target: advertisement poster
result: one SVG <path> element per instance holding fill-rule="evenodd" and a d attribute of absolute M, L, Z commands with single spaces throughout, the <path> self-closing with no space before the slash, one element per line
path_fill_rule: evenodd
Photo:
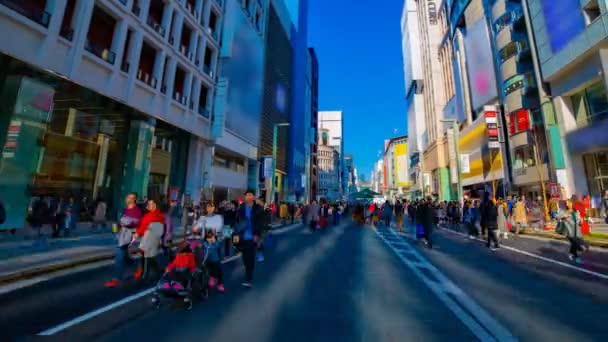
<path fill-rule="evenodd" d="M 395 144 L 395 166 L 396 182 L 399 187 L 405 186 L 409 185 L 408 179 L 409 179 L 408 163 L 407 143 Z"/>
<path fill-rule="evenodd" d="M 469 154 L 461 154 L 460 157 L 460 161 L 461 173 L 465 174 L 470 173 L 470 158 Z"/>

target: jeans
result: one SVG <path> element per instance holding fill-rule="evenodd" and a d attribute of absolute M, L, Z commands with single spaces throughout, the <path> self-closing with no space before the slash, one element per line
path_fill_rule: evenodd
<path fill-rule="evenodd" d="M 388 228 L 390 226 L 391 222 L 391 218 L 392 217 L 389 216 L 385 217 L 385 224 Z"/>
<path fill-rule="evenodd" d="M 245 240 L 241 241 L 242 245 L 242 258 L 245 269 L 245 281 L 250 283 L 253 279 L 253 272 L 255 263 L 256 249 L 256 243 L 251 240 Z"/>
<path fill-rule="evenodd" d="M 494 229 L 488 229 L 487 242 L 487 246 L 488 248 L 491 247 L 492 242 L 494 245 L 494 247 L 499 248 L 498 235 L 497 227 L 494 227 Z"/>
<path fill-rule="evenodd" d="M 115 275 L 115 280 L 122 280 L 125 268 L 132 263 L 132 259 L 129 256 L 128 249 L 128 245 L 118 247 L 116 253 L 114 261 Z"/>

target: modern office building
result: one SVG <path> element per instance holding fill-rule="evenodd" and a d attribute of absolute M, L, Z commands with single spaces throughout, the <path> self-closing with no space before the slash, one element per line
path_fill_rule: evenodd
<path fill-rule="evenodd" d="M 357 172 L 354 161 L 353 156 L 347 153 L 344 157 L 345 170 L 347 177 L 347 195 L 358 191 L 357 184 L 358 180 L 357 179 Z"/>
<path fill-rule="evenodd" d="M 264 72 L 264 92 L 261 122 L 260 144 L 258 152 L 260 158 L 271 157 L 273 146 L 273 133 L 275 124 L 290 122 L 292 108 L 293 56 L 293 49 L 291 41 L 292 22 L 284 0 L 271 0 L 268 14 L 268 25 L 265 46 L 266 50 Z M 275 201 L 285 199 L 286 194 L 284 185 L 287 180 L 289 144 L 290 129 L 286 127 L 279 127 L 277 133 L 277 155 L 275 175 Z M 260 182 L 264 183 L 264 190 L 261 194 L 265 196 L 267 202 L 271 202 L 270 188 L 272 176 L 266 177 L 261 177 Z"/>
<path fill-rule="evenodd" d="M 306 83 L 308 56 L 308 0 L 286 0 L 287 6 L 291 15 L 293 25 L 291 39 L 293 50 L 293 82 L 292 93 L 293 105 L 291 109 L 291 120 L 292 124 L 289 128 L 290 134 L 289 138 L 288 171 L 287 193 L 290 201 L 303 200 L 306 194 L 306 175 L 307 157 L 310 153 L 309 147 L 311 142 L 317 140 L 317 136 L 312 136 L 309 124 L 311 118 L 307 102 Z"/>
<path fill-rule="evenodd" d="M 333 147 L 338 151 L 340 160 L 339 161 L 339 185 L 340 197 L 346 192 L 346 179 L 344 169 L 344 164 L 343 160 L 344 152 L 343 129 L 343 115 L 342 111 L 321 111 L 318 113 L 319 125 L 319 131 L 326 129 L 328 134 L 328 145 Z"/>
<path fill-rule="evenodd" d="M 410 138 L 410 146 L 408 154 L 410 161 L 409 165 L 411 190 L 414 196 L 422 196 L 422 188 L 421 155 L 428 145 L 428 136 L 426 128 L 423 89 L 423 74 L 420 35 L 420 31 L 418 22 L 417 1 L 413 0 L 405 0 L 402 13 L 401 22 L 402 53 L 403 55 L 406 105 L 408 134 Z"/>
<path fill-rule="evenodd" d="M 212 117 L 220 43 L 225 10 L 223 0 L 166 2 L 161 0 L 137 1 L 67 0 L 60 1 L 8 0 L 0 2 L 0 31 L 12 38 L 5 39 L 0 47 L 0 105 L 4 114 L 0 120 L 0 145 L 3 149 L 0 161 L 0 195 L 9 215 L 2 228 L 22 228 L 31 198 L 46 197 L 51 202 L 72 197 L 79 204 L 101 196 L 107 201 L 111 211 L 116 212 L 126 192 L 137 191 L 140 196 L 162 200 L 168 196 L 172 199 L 183 193 L 198 195 L 210 170 L 203 170 L 204 158 L 211 158 Z M 237 170 L 247 167 L 242 157 L 243 164 L 227 163 L 222 166 Z M 219 140 L 233 139 L 230 133 Z"/>
<path fill-rule="evenodd" d="M 248 187 L 255 190 L 259 189 L 259 171 L 258 152 L 262 123 L 262 108 L 264 92 L 265 30 L 267 25 L 268 1 L 222 0 L 225 4 L 225 14 L 223 20 L 223 33 L 221 41 L 220 60 L 221 65 L 214 102 L 212 137 L 215 143 L 213 165 L 211 169 L 211 183 L 208 188 L 213 189 L 213 198 L 217 201 L 225 199 L 238 199 Z"/>
<path fill-rule="evenodd" d="M 331 135 L 329 129 L 325 128 L 321 128 L 319 137 L 318 150 L 319 176 L 318 196 L 317 200 L 324 198 L 331 201 L 341 199 L 342 193 L 340 187 L 340 161 L 342 158 L 339 153 L 337 147 L 330 145 L 331 139 Z"/>
<path fill-rule="evenodd" d="M 384 159 L 379 159 L 374 165 L 371 178 L 372 190 L 380 194 L 384 194 L 385 180 L 385 174 Z"/>
<path fill-rule="evenodd" d="M 310 196 L 305 200 L 309 201 L 317 197 L 318 171 L 318 162 L 317 157 L 318 153 L 317 149 L 318 123 L 319 75 L 319 63 L 314 48 L 310 47 L 308 48 L 309 58 L 309 81 L 308 79 L 310 90 L 310 124 L 309 122 L 311 139 L 309 150 L 308 161 L 309 167 L 307 180 L 309 185 L 308 191 Z"/>
<path fill-rule="evenodd" d="M 549 1 L 543 0 L 525 0 L 523 8 L 530 25 L 531 33 L 536 45 L 536 58 L 541 96 L 544 91 L 548 97 L 541 97 L 542 117 L 547 128 L 547 137 L 552 164 L 563 197 L 568 197 L 574 194 L 581 196 L 587 194 L 593 196 L 594 208 L 608 185 L 608 120 L 608 96 L 607 92 L 608 54 L 605 43 L 608 33 L 604 23 L 608 20 L 608 9 L 605 1 L 590 0 L 586 1 L 572 0 Z"/>

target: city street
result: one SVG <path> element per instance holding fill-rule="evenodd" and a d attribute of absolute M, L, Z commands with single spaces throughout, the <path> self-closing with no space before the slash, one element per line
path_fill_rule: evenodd
<path fill-rule="evenodd" d="M 113 289 L 103 288 L 103 282 L 111 274 L 111 268 L 105 267 L 68 276 L 2 295 L 3 308 L 0 319 L 0 328 L 8 339 L 49 333 L 58 340 L 204 340 L 249 341 L 397 341 L 412 340 L 435 341 L 444 340 L 601 341 L 608 337 L 608 328 L 603 324 L 608 318 L 608 275 L 586 273 L 565 266 L 548 254 L 539 258 L 516 251 L 527 251 L 531 244 L 551 244 L 546 241 L 526 240 L 495 252 L 487 250 L 483 244 L 446 230 L 436 230 L 436 248 L 429 250 L 406 234 L 401 234 L 385 228 L 360 227 L 345 224 L 322 232 L 311 233 L 302 226 L 277 232 L 275 245 L 267 251 L 266 262 L 257 264 L 252 290 L 241 289 L 243 269 L 240 259 L 225 263 L 227 294 L 213 294 L 207 302 L 197 303 L 190 312 L 177 305 L 167 305 L 157 310 L 150 304 L 149 287 L 132 283 Z M 593 252 L 602 262 L 608 258 L 606 252 Z"/>

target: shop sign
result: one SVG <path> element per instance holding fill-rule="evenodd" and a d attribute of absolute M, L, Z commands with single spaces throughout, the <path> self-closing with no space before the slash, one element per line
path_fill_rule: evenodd
<path fill-rule="evenodd" d="M 6 141 L 3 148 L 2 153 L 3 158 L 14 158 L 18 144 L 18 140 L 20 133 L 22 125 L 22 121 L 18 120 L 12 120 L 7 130 L 7 136 Z"/>
<path fill-rule="evenodd" d="M 558 183 L 550 183 L 549 185 L 550 193 L 550 197 L 553 199 L 558 199 L 561 197 L 560 194 L 560 188 Z"/>
<path fill-rule="evenodd" d="M 508 133 L 510 137 L 516 133 L 516 126 L 515 113 L 510 113 L 508 116 Z"/>
<path fill-rule="evenodd" d="M 272 157 L 263 157 L 262 168 L 262 176 L 263 178 L 267 178 L 272 177 L 272 164 L 273 160 Z"/>
<path fill-rule="evenodd" d="M 489 141 L 488 143 L 488 147 L 491 149 L 499 149 L 500 147 L 500 142 L 498 141 Z"/>
<path fill-rule="evenodd" d="M 517 131 L 519 132 L 526 131 L 530 129 L 530 121 L 529 110 L 527 109 L 521 109 L 516 112 L 516 113 Z"/>
<path fill-rule="evenodd" d="M 461 173 L 465 174 L 470 173 L 470 155 L 468 154 L 461 154 L 460 157 L 460 165 Z"/>

